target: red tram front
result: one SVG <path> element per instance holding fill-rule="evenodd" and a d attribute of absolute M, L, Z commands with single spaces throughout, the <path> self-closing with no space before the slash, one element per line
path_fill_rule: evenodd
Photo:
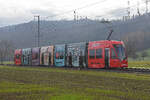
<path fill-rule="evenodd" d="M 122 67 L 122 68 L 124 67 L 128 67 L 128 63 L 127 58 L 125 51 L 124 44 L 122 41 L 111 41 L 105 40 L 103 41 L 99 41 L 89 42 L 88 49 L 88 67 L 91 68 L 111 68 Z"/>
<path fill-rule="evenodd" d="M 16 49 L 15 52 L 14 59 L 15 65 L 21 65 L 21 60 L 22 56 L 21 58 L 22 54 L 22 50 L 20 49 Z"/>

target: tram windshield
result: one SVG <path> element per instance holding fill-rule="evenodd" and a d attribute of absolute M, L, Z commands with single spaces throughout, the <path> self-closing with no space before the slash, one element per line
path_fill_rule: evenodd
<path fill-rule="evenodd" d="M 119 44 L 115 44 L 113 45 L 115 49 L 119 59 L 122 60 L 126 59 L 125 48 L 124 49 L 123 45 Z"/>

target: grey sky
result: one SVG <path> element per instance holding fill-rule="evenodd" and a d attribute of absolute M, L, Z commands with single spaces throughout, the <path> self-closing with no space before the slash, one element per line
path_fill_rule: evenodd
<path fill-rule="evenodd" d="M 127 8 L 127 2 L 128 0 L 0 0 L 0 26 L 10 25 L 24 22 L 28 22 L 28 21 L 32 20 L 34 15 L 41 15 L 43 19 L 47 16 L 51 16 L 63 13 L 71 10 L 76 9 L 77 15 L 84 17 L 86 16 L 89 18 L 93 19 L 105 17 L 103 18 L 118 18 L 123 16 L 121 15 L 126 15 L 126 11 L 125 8 Z M 131 0 L 131 14 L 134 14 L 136 11 L 137 5 L 137 1 L 141 4 L 140 7 L 141 11 L 143 12 L 145 5 L 143 1 L 144 0 Z M 47 20 L 64 19 L 73 19 L 73 12 L 69 12 L 71 13 L 67 13 L 60 16 L 55 17 L 51 17 Z M 86 8 L 78 10 L 77 8 L 83 7 L 85 6 L 88 5 Z M 90 7 L 90 4 L 94 4 L 92 5 Z"/>

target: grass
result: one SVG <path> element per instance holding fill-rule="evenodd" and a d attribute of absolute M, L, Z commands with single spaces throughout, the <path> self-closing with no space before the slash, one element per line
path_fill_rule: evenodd
<path fill-rule="evenodd" d="M 14 64 L 14 62 L 12 61 L 4 61 L 3 64 Z"/>
<path fill-rule="evenodd" d="M 150 48 L 148 49 L 146 49 L 142 51 L 136 52 L 136 53 L 138 56 L 139 57 L 135 60 L 139 60 L 142 61 L 143 60 L 142 53 L 145 52 L 148 54 L 147 57 L 144 57 L 144 61 L 150 61 Z M 134 60 L 135 59 L 129 58 L 130 60 Z"/>
<path fill-rule="evenodd" d="M 123 73 L 110 72 L 98 71 L 72 70 L 68 70 L 57 68 L 26 67 L 22 67 L 18 66 L 16 67 L 0 66 L 0 100 L 149 100 L 150 96 L 150 75 L 148 74 Z"/>
<path fill-rule="evenodd" d="M 146 68 L 150 68 L 150 61 L 129 61 L 128 64 L 129 67 L 135 67 Z"/>

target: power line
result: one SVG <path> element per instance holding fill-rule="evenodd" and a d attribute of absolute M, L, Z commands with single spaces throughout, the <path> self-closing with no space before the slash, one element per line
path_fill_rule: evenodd
<path fill-rule="evenodd" d="M 106 14 L 99 17 L 104 17 L 104 19 L 107 15 L 108 17 L 108 14 Z M 124 10 L 124 12 L 126 8 L 123 8 L 118 10 L 120 11 Z M 119 14 L 117 15 L 119 16 L 123 14 L 124 14 L 126 13 L 121 13 Z M 134 7 L 138 5 L 133 5 L 129 7 Z M 75 15 L 76 15 L 76 13 L 74 10 Z M 76 16 L 75 17 L 74 15 L 74 20 L 76 17 Z M 83 8 L 82 6 L 81 8 Z M 115 8 L 114 10 L 116 10 Z M 61 15 L 60 13 L 59 15 Z M 84 5 L 84 7 L 85 7 L 85 6 Z M 113 8 L 113 7 L 112 6 L 112 8 Z M 111 9 L 111 8 L 110 7 L 110 9 Z M 69 11 L 68 10 L 68 12 L 69 12 Z M 63 12 L 63 14 L 64 14 L 64 13 Z"/>
<path fill-rule="evenodd" d="M 76 19 L 76 10 L 80 10 L 85 8 L 88 7 L 96 5 L 105 1 L 107 0 L 103 0 L 103 1 L 93 3 L 82 7 L 78 8 L 75 10 L 70 10 L 66 12 L 61 13 L 57 15 L 51 16 L 47 16 L 46 19 L 50 17 L 54 17 L 62 15 L 67 13 L 74 12 L 74 19 Z M 121 8 L 123 9 L 119 9 L 119 11 L 125 10 L 127 8 Z M 107 14 L 103 15 L 99 17 L 104 17 L 109 15 Z M 129 8 L 134 7 L 138 5 L 134 5 L 130 6 L 131 7 Z M 118 16 L 123 14 L 125 13 L 121 13 L 116 15 L 118 15 Z M 114 8 L 112 7 L 108 9 Z M 129 4 L 131 3 L 129 2 L 128 2 Z M 128 15 L 130 13 L 129 11 Z"/>
<path fill-rule="evenodd" d="M 55 17 L 66 14 L 67 13 L 71 13 L 77 10 L 79 10 L 89 7 L 96 5 L 100 3 L 102 3 L 108 0 L 104 0 L 102 1 L 96 2 L 91 4 L 85 5 L 85 6 L 74 9 L 67 11 L 56 15 L 50 16 L 48 16 L 44 19 L 47 19 L 51 17 Z"/>
<path fill-rule="evenodd" d="M 76 12 L 76 10 L 80 10 L 85 8 L 93 6 L 103 2 L 107 0 L 103 0 L 103 1 L 93 3 L 79 8 L 67 11 L 68 12 L 64 12 L 53 16 L 48 16 L 44 19 L 47 19 L 51 17 L 54 17 L 66 14 L 67 13 L 74 12 L 74 20 L 78 19 L 75 17 L 77 17 Z M 34 16 L 34 18 L 37 17 L 38 19 L 38 48 L 40 45 L 40 16 Z M 131 6 L 132 7 L 138 6 L 136 5 L 138 4 L 130 6 L 130 1 L 128 1 L 128 6 L 127 10 L 128 12 L 127 13 L 129 18 L 130 16 L 131 11 L 130 13 Z M 120 11 L 124 10 L 124 12 L 126 8 L 122 8 L 118 10 Z M 112 34 L 113 30 L 112 28 L 110 31 L 110 35 Z M 123 14 L 121 13 L 119 13 L 118 16 Z M 103 14 L 101 17 L 105 17 Z M 109 9 L 113 8 L 114 7 L 110 7 Z M 110 37 L 110 36 L 108 36 L 108 40 Z M 115 10 L 119 11 L 116 9 L 115 9 Z M 107 15 L 109 14 L 104 14 Z M 139 10 L 139 7 L 138 8 Z M 147 11 L 148 13 L 148 10 Z M 120 37 L 121 37 L 121 36 L 120 35 Z"/>
<path fill-rule="evenodd" d="M 71 10 L 55 15 L 52 16 L 47 16 L 46 18 L 44 18 L 45 21 L 47 19 L 52 17 L 57 17 L 57 16 L 60 16 L 65 14 L 68 14 L 68 13 L 74 13 L 74 20 L 76 18 L 77 19 L 77 15 L 76 15 L 76 12 L 77 10 L 81 10 L 81 9 L 87 8 L 87 7 L 93 6 L 98 4 L 104 2 L 105 0 L 102 1 L 100 2 L 96 2 L 82 7 L 84 7 L 76 8 L 76 9 Z M 129 5 L 130 7 L 128 8 L 131 9 L 133 7 L 137 6 L 137 4 L 130 6 L 131 5 L 129 1 Z M 128 11 L 128 15 L 130 15 L 131 14 L 130 10 L 127 10 Z M 120 12 L 121 10 L 125 10 L 126 8 L 122 8 L 122 9 L 120 9 Z M 109 9 L 115 8 L 114 7 L 109 7 Z M 105 17 L 105 15 L 108 15 L 106 14 L 101 16 L 102 17 L 104 16 Z M 106 8 L 105 8 L 106 9 Z M 103 9 L 102 9 L 103 10 Z M 75 12 L 75 13 L 74 12 Z"/>

